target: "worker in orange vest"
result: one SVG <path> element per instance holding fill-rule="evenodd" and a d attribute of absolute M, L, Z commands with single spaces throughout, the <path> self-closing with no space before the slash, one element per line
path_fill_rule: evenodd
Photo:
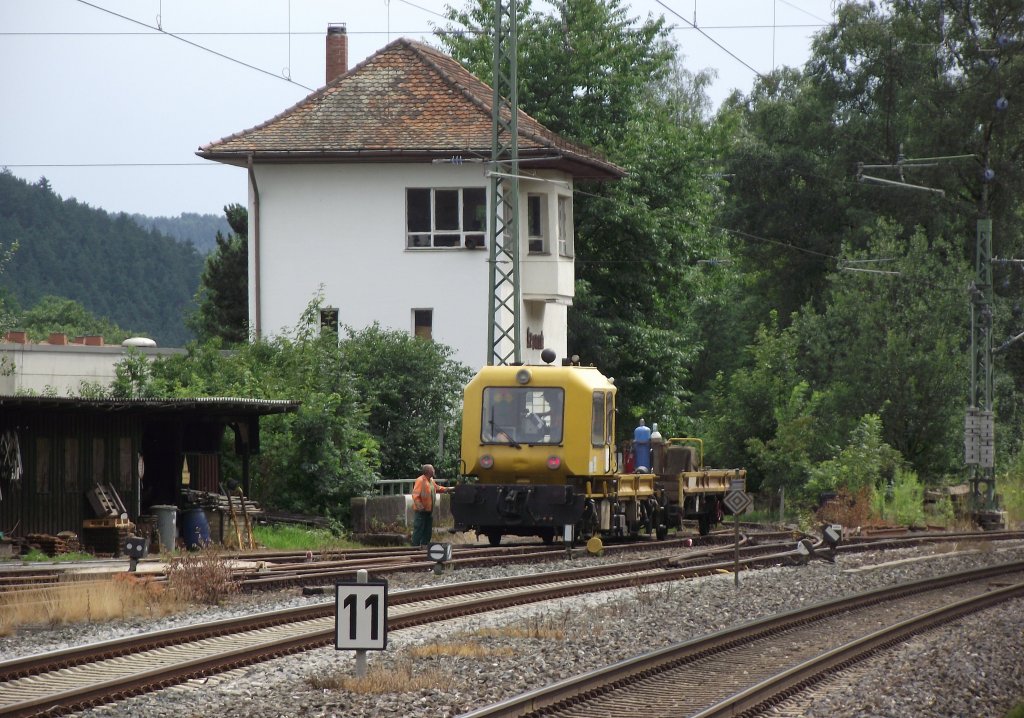
<path fill-rule="evenodd" d="M 429 544 L 432 536 L 433 511 L 436 493 L 445 493 L 450 489 L 437 484 L 435 480 L 435 469 L 431 464 L 426 464 L 421 467 L 421 474 L 415 481 L 412 492 L 412 497 L 414 512 L 414 519 L 412 537 L 412 546 L 421 546 Z"/>

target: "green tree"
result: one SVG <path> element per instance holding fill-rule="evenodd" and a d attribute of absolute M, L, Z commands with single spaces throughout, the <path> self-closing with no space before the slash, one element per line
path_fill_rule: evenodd
<path fill-rule="evenodd" d="M 856 495 L 862 490 L 874 490 L 876 486 L 891 485 L 902 462 L 900 454 L 882 440 L 881 418 L 870 414 L 862 417 L 852 431 L 846 444 L 832 458 L 822 462 L 812 469 L 810 479 L 807 484 L 808 503 L 814 503 L 819 493 L 836 491 L 841 488 L 850 496 Z"/>
<path fill-rule="evenodd" d="M 561 135 L 595 148 L 630 172 L 626 180 L 605 184 L 579 184 L 574 203 L 577 290 L 569 319 L 569 350 L 614 376 L 620 389 L 621 430 L 642 417 L 674 430 L 684 429 L 690 389 L 688 367 L 698 359 L 704 338 L 694 314 L 714 305 L 713 286 L 721 278 L 705 276 L 700 260 L 723 257 L 724 242 L 708 227 L 717 192 L 712 157 L 720 136 L 700 120 L 706 104 L 701 91 L 708 78 L 681 73 L 662 18 L 633 19 L 619 0 L 564 0 L 548 15 L 532 11 L 527 3 L 519 8 L 519 107 Z M 441 38 L 451 53 L 482 79 L 490 78 L 492 55 L 490 35 L 447 32 Z M 451 10 L 449 29 L 491 27 L 492 2 L 480 0 L 461 12 Z"/>
<path fill-rule="evenodd" d="M 451 348 L 444 345 L 422 340 L 403 332 L 385 330 L 376 325 L 360 330 L 346 329 L 340 348 L 342 367 L 354 377 L 356 391 L 368 405 L 368 430 L 378 442 L 381 462 L 380 473 L 384 478 L 401 479 L 416 474 L 421 463 L 434 463 L 442 476 L 451 477 L 458 474 L 461 391 L 471 376 L 468 368 L 454 361 Z M 439 455 L 439 439 L 444 436 L 444 453 Z"/>
<path fill-rule="evenodd" d="M 803 344 L 803 374 L 813 386 L 828 387 L 828 412 L 838 426 L 854 417 L 876 412 L 882 419 L 884 440 L 904 456 L 926 481 L 934 481 L 956 469 L 961 457 L 962 420 L 966 389 L 966 339 L 968 333 L 964 291 L 971 275 L 956 246 L 940 238 L 931 241 L 920 231 L 904 241 L 898 228 L 887 222 L 877 222 L 866 250 L 843 257 L 844 270 L 831 276 L 823 312 L 804 311 L 794 322 Z"/>
<path fill-rule="evenodd" d="M 121 328 L 106 318 L 97 317 L 89 311 L 79 302 L 61 297 L 47 295 L 42 297 L 33 307 L 17 315 L 16 322 L 19 328 L 25 331 L 36 341 L 43 341 L 52 333 L 63 333 L 71 337 L 91 335 L 103 337 L 106 343 L 117 344 L 133 334 Z"/>
<path fill-rule="evenodd" d="M 220 338 L 229 345 L 240 344 L 248 340 L 248 220 L 246 208 L 235 203 L 223 208 L 232 233 L 224 237 L 219 230 L 216 235 L 216 249 L 207 256 L 195 300 L 197 305 L 194 313 L 185 321 L 200 339 Z"/>
<path fill-rule="evenodd" d="M 243 344 L 231 352 L 223 352 L 220 339 L 190 345 L 186 355 L 166 357 L 153 362 L 151 377 L 127 376 L 129 386 L 164 396 L 230 396 L 301 401 L 298 413 L 267 416 L 261 422 L 261 452 L 253 467 L 253 495 L 273 508 L 325 515 L 346 523 L 351 498 L 366 493 L 378 477 L 407 478 L 419 463 L 436 458 L 439 425 L 447 427 L 452 437 L 454 414 L 467 370 L 453 361 L 448 347 L 373 327 L 359 331 L 347 330 L 342 341 L 332 330 L 321 331 L 319 320 L 321 298 L 315 298 L 295 326 L 271 338 Z M 454 474 L 456 443 L 452 441 L 446 461 Z"/>

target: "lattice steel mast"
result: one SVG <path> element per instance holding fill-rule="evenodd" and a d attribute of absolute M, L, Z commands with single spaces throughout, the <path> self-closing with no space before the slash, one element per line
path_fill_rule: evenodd
<path fill-rule="evenodd" d="M 987 212 L 987 187 L 983 186 L 980 215 L 977 221 L 976 237 L 975 278 L 970 288 L 971 308 L 971 364 L 969 405 L 965 421 L 965 461 L 972 468 L 971 489 L 973 508 L 978 514 L 995 510 L 995 479 L 994 460 L 995 456 L 993 396 L 993 291 L 992 252 L 992 221 Z"/>
<path fill-rule="evenodd" d="M 503 365 L 522 362 L 520 332 L 519 221 L 517 55 L 516 0 L 495 0 L 493 43 L 492 161 L 490 175 L 489 230 L 490 238 L 489 267 L 488 365 Z"/>

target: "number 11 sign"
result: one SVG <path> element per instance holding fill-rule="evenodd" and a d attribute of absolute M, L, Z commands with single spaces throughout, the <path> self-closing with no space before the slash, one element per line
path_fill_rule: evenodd
<path fill-rule="evenodd" d="M 385 650 L 387 642 L 387 581 L 382 581 L 362 583 L 336 583 L 336 649 L 341 650 Z"/>

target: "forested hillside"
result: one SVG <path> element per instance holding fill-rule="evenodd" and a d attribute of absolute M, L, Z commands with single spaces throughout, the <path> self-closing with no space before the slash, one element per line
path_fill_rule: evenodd
<path fill-rule="evenodd" d="M 127 215 L 142 228 L 148 230 L 154 230 L 168 237 L 191 243 L 202 254 L 207 254 L 216 247 L 215 239 L 218 232 L 226 236 L 232 231 L 224 215 L 182 213 L 176 217 L 153 217 L 141 214 L 133 214 Z"/>
<path fill-rule="evenodd" d="M 33 184 L 15 177 L 9 172 L 0 172 L 0 246 L 19 245 L 0 279 L 5 294 L 26 309 L 33 307 L 42 297 L 50 295 L 74 299 L 93 314 L 103 317 L 134 333 L 146 335 L 165 346 L 180 346 L 191 337 L 183 318 L 192 307 L 203 263 L 200 253 L 190 244 L 172 239 L 151 230 L 146 232 L 125 214 L 115 216 L 72 199 L 65 200 L 53 192 L 44 178 Z"/>

